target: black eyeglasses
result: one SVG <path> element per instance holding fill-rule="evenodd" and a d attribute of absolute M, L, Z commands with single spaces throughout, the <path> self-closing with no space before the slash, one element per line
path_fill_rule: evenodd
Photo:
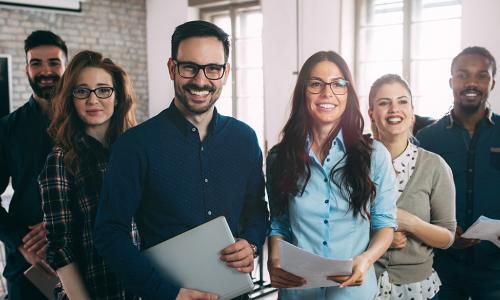
<path fill-rule="evenodd" d="M 318 94 L 322 92 L 327 85 L 329 85 L 332 91 L 335 95 L 342 95 L 346 94 L 348 89 L 349 83 L 347 80 L 343 79 L 338 79 L 331 82 L 325 82 L 319 79 L 309 79 L 307 85 L 307 91 L 310 93 L 314 94 Z"/>
<path fill-rule="evenodd" d="M 179 75 L 184 78 L 189 79 L 196 77 L 200 69 L 202 69 L 204 74 L 207 79 L 212 80 L 216 80 L 220 79 L 224 76 L 226 65 L 213 64 L 201 65 L 195 63 L 189 62 L 183 62 L 174 60 L 178 70 Z"/>
<path fill-rule="evenodd" d="M 72 94 L 74 98 L 79 99 L 86 99 L 91 96 L 92 91 L 96 96 L 97 98 L 102 99 L 106 99 L 110 97 L 113 93 L 115 88 L 111 87 L 99 87 L 93 90 L 88 88 L 82 87 L 78 87 L 73 90 Z"/>

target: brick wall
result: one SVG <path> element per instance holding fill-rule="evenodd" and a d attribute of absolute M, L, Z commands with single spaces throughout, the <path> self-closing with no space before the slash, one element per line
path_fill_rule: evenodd
<path fill-rule="evenodd" d="M 77 13 L 15 8 L 0 6 L 0 54 L 9 54 L 12 58 L 12 73 L 13 105 L 15 109 L 25 103 L 31 93 L 30 87 L 25 72 L 24 40 L 33 30 L 50 30 L 62 37 L 68 47 L 70 58 L 79 51 L 87 49 L 101 52 L 123 68 L 130 76 L 138 98 L 136 116 L 139 122 L 146 120 L 148 116 L 148 93 L 146 45 L 146 9 L 145 0 L 88 0 L 82 3 L 82 13 Z"/>

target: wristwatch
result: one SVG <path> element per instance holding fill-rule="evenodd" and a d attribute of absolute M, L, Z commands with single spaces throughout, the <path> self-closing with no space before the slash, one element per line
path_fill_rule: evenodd
<path fill-rule="evenodd" d="M 250 242 L 249 243 L 251 250 L 252 248 L 253 254 L 253 258 L 257 258 L 258 255 L 257 250 L 257 246 L 254 244 Z"/>

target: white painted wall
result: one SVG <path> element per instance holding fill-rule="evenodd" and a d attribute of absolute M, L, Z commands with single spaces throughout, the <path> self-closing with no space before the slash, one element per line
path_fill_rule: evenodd
<path fill-rule="evenodd" d="M 297 77 L 294 72 L 298 72 L 304 61 L 314 53 L 321 50 L 330 50 L 339 51 L 340 47 L 341 15 L 341 0 L 261 0 L 263 16 L 263 53 L 265 132 L 268 150 L 277 143 L 280 132 L 288 117 L 292 92 Z"/>
<path fill-rule="evenodd" d="M 264 86 L 264 118 L 265 128 L 264 133 L 268 150 L 275 144 L 278 138 L 279 132 L 285 121 L 288 115 L 288 105 L 290 101 L 294 82 L 296 78 L 297 64 L 296 6 L 295 1 L 285 0 L 262 0 L 263 24 L 263 64 Z"/>
<path fill-rule="evenodd" d="M 163 1 L 165 0 L 146 0 L 147 26 L 148 81 L 149 95 L 149 116 L 151 117 L 156 115 L 168 106 L 174 96 L 173 84 L 172 84 L 168 74 L 167 63 L 171 53 L 171 46 L 170 39 L 175 27 L 187 21 L 190 13 L 188 10 L 187 0 Z"/>
<path fill-rule="evenodd" d="M 498 32 L 500 25 L 500 1 L 496 0 L 462 0 L 463 9 L 462 12 L 462 47 L 475 46 L 482 46 L 487 48 L 496 59 L 497 65 L 496 86 L 490 95 L 489 101 L 493 110 L 497 113 L 500 113 L 500 78 L 498 69 L 500 62 L 500 36 Z"/>
<path fill-rule="evenodd" d="M 278 142 L 280 131 L 288 118 L 290 101 L 298 69 L 309 56 L 320 50 L 338 50 L 352 67 L 354 56 L 354 1 L 350 0 L 261 0 L 263 16 L 263 42 L 265 133 L 268 149 Z M 170 55 L 170 37 L 176 26 L 188 20 L 197 19 L 196 10 L 187 7 L 187 0 L 166 1 L 158 0 L 147 0 L 148 55 L 149 101 L 149 115 L 153 116 L 165 108 L 174 96 L 173 89 L 166 66 L 166 62 Z M 500 63 L 500 40 L 496 31 L 500 26 L 500 0 L 462 0 L 463 5 L 462 38 L 462 46 L 478 45 L 487 47 Z M 500 112 L 500 82 L 489 99 L 494 111 Z M 499 81 L 499 74 L 495 77 Z"/>

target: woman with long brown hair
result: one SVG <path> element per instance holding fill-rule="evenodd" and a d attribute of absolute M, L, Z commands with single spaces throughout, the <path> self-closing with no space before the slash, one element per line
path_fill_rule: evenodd
<path fill-rule="evenodd" d="M 268 266 L 273 286 L 280 288 L 280 299 L 373 299 L 377 291 L 375 273 L 372 264 L 389 248 L 395 226 L 395 182 L 388 152 L 381 144 L 362 135 L 363 121 L 349 68 L 341 56 L 333 51 L 315 53 L 304 64 L 299 74 L 293 95 L 291 114 L 282 132 L 282 140 L 270 152 L 267 161 L 267 185 L 272 217 Z M 353 259 L 352 275 L 328 278 L 339 283 L 341 288 L 335 287 L 289 290 L 285 288 L 299 287 L 306 283 L 304 279 L 281 269 L 278 244 L 281 238 L 307 251 L 332 259 Z"/>
<path fill-rule="evenodd" d="M 54 148 L 47 158 L 45 166 L 39 177 L 39 182 L 48 240 L 47 259 L 60 277 L 65 294 L 72 299 L 132 299 L 122 288 L 120 283 L 101 258 L 94 247 L 93 228 L 103 176 L 106 170 L 110 146 L 122 133 L 135 124 L 134 109 L 135 96 L 128 76 L 123 69 L 99 53 L 91 51 L 82 51 L 72 59 L 60 81 L 53 102 L 54 115 L 48 130 L 55 143 Z"/>

